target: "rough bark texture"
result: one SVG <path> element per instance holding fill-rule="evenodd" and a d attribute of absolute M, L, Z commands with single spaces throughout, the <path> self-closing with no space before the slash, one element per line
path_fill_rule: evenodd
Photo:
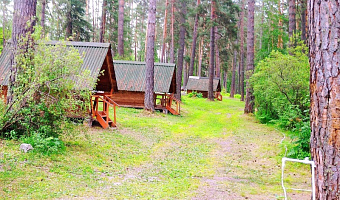
<path fill-rule="evenodd" d="M 72 24 L 72 20 L 73 22 L 71 11 L 72 13 L 71 9 L 72 11 L 71 6 L 71 2 L 68 2 L 67 8 L 66 21 L 67 19 L 66 25 L 67 23 L 66 28 L 66 37 L 68 38 L 72 36 L 72 28 L 73 30 Z"/>
<path fill-rule="evenodd" d="M 296 31 L 296 7 L 295 0 L 289 0 L 289 37 L 292 37 L 293 35 Z"/>
<path fill-rule="evenodd" d="M 215 27 L 215 69 L 216 67 L 215 73 L 216 71 L 215 76 L 216 78 L 220 78 L 220 62 L 219 51 L 218 40 L 220 39 L 220 35 L 218 33 L 218 27 Z"/>
<path fill-rule="evenodd" d="M 162 49 L 161 58 L 161 62 L 165 62 L 165 55 L 166 45 L 167 29 L 167 22 L 168 4 L 169 4 L 168 0 L 166 0 L 165 9 L 164 23 L 163 34 L 163 42 Z"/>
<path fill-rule="evenodd" d="M 202 36 L 199 46 L 199 53 L 198 68 L 198 73 L 197 73 L 199 77 L 201 77 L 202 67 L 203 50 L 203 45 L 204 37 Z"/>
<path fill-rule="evenodd" d="M 244 17 L 245 13 L 244 10 L 245 4 L 245 0 L 242 0 L 241 10 L 240 21 L 240 64 L 239 62 L 240 68 L 240 85 L 241 101 L 244 101 Z"/>
<path fill-rule="evenodd" d="M 156 0 L 149 0 L 149 8 L 148 21 L 148 25 L 147 32 L 148 32 L 146 59 L 146 75 L 145 92 L 145 96 L 144 105 L 145 109 L 150 111 L 154 111 L 154 58 L 154 46 L 155 34 L 156 12 Z"/>
<path fill-rule="evenodd" d="M 254 109 L 254 101 L 253 90 L 250 85 L 249 80 L 249 79 L 253 73 L 254 69 L 254 14 L 255 0 L 248 0 L 248 14 L 247 35 L 247 72 L 246 76 L 247 80 L 246 89 L 246 95 L 245 108 L 244 112 L 247 113 L 253 113 Z"/>
<path fill-rule="evenodd" d="M 174 63 L 175 58 L 174 51 L 174 8 L 175 0 L 172 0 L 171 9 L 171 39 L 170 54 L 170 63 Z"/>
<path fill-rule="evenodd" d="M 213 101 L 214 99 L 213 88 L 214 70 L 214 65 L 215 41 L 215 28 L 213 25 L 210 30 L 210 52 L 209 71 L 209 76 L 208 95 L 208 99 Z M 211 3 L 211 21 L 213 21 L 214 23 L 215 17 L 215 4 L 216 4 L 215 0 L 212 0 Z"/>
<path fill-rule="evenodd" d="M 42 0 L 42 4 L 41 19 L 41 23 L 43 37 L 45 34 L 45 24 L 46 8 L 46 0 Z"/>
<path fill-rule="evenodd" d="M 232 78 L 231 82 L 230 97 L 234 98 L 235 90 L 236 86 L 235 81 L 236 83 L 236 74 L 237 58 L 237 51 L 235 47 L 234 50 L 234 55 L 232 69 Z M 237 45 L 238 41 L 236 39 L 235 45 Z"/>
<path fill-rule="evenodd" d="M 180 100 L 181 98 L 181 86 L 182 80 L 183 64 L 184 56 L 185 38 L 186 31 L 185 22 L 185 18 L 187 10 L 186 6 L 186 2 L 187 1 L 183 0 L 181 4 L 181 11 L 180 24 L 181 22 L 180 31 L 179 45 L 178 54 L 177 66 L 176 75 L 176 92 L 175 97 Z"/>
<path fill-rule="evenodd" d="M 306 16 L 307 12 L 306 11 L 307 7 L 307 3 L 306 0 L 302 0 L 301 5 L 301 40 L 306 41 L 307 39 L 307 31 Z"/>
<path fill-rule="evenodd" d="M 119 0 L 119 6 L 118 23 L 118 52 L 119 56 L 123 57 L 124 55 L 124 2 L 125 4 L 124 0 Z M 151 2 L 148 3 L 151 4 Z"/>
<path fill-rule="evenodd" d="M 191 54 L 190 64 L 189 69 L 189 76 L 193 76 L 194 67 L 195 57 L 196 49 L 197 37 L 197 33 L 198 21 L 199 15 L 198 10 L 195 16 L 195 21 L 194 26 L 193 35 Z M 200 0 L 197 0 L 197 9 L 200 4 Z"/>
<path fill-rule="evenodd" d="M 323 0 L 319 1 L 311 0 L 308 6 L 310 35 L 309 36 L 311 74 L 310 79 L 311 105 L 310 117 L 311 123 L 311 152 L 312 158 L 316 165 L 316 171 L 315 175 L 316 183 L 316 195 L 318 200 L 332 200 L 340 198 L 340 136 L 340 72 L 339 68 L 340 54 L 339 44 L 340 36 L 340 9 L 339 2 L 334 0 Z"/>
<path fill-rule="evenodd" d="M 12 33 L 12 38 L 13 52 L 11 56 L 10 82 L 9 83 L 9 93 L 7 97 L 7 102 L 9 103 L 13 101 L 12 89 L 16 84 L 16 76 L 18 71 L 18 67 L 16 66 L 15 59 L 16 54 L 19 53 L 19 48 L 21 53 L 27 53 L 28 49 L 33 47 L 33 40 L 31 36 L 33 32 L 36 21 L 36 10 L 37 0 L 15 0 L 14 3 L 13 24 Z M 22 43 L 22 38 L 27 36 L 29 41 Z"/>
<path fill-rule="evenodd" d="M 105 0 L 103 0 L 102 13 L 102 17 L 100 31 L 100 42 L 103 43 L 104 41 L 105 32 L 106 20 L 106 11 L 107 1 Z"/>
<path fill-rule="evenodd" d="M 2 6 L 3 15 L 3 19 L 2 23 L 3 21 L 3 27 L 2 25 L 3 29 L 3 46 L 7 45 L 6 44 L 5 30 L 6 28 L 6 9 L 4 1 Z"/>

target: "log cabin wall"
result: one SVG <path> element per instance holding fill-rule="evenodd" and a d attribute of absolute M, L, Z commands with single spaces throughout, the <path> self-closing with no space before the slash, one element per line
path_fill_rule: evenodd
<path fill-rule="evenodd" d="M 134 107 L 139 108 L 139 107 L 143 108 L 144 106 L 144 92 L 125 91 L 119 91 L 113 94 L 112 98 L 119 106 L 128 107 Z"/>

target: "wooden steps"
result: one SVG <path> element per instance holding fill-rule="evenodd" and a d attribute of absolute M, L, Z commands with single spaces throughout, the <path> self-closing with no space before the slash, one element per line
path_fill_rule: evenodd
<path fill-rule="evenodd" d="M 106 129 L 111 126 L 112 127 L 116 127 L 116 107 L 118 107 L 118 104 L 111 99 L 111 95 L 100 94 L 96 94 L 91 97 L 91 117 L 96 119 L 103 128 Z M 113 108 L 114 113 L 113 114 L 114 118 L 113 121 L 110 117 L 110 108 Z M 102 103 L 102 110 L 99 110 L 99 103 Z"/>

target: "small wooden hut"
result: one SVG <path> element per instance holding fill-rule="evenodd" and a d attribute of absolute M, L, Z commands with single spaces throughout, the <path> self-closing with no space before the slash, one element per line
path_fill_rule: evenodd
<path fill-rule="evenodd" d="M 186 89 L 187 89 L 187 93 L 191 93 L 194 91 L 196 91 L 198 93 L 202 93 L 203 97 L 205 98 L 209 97 L 208 96 L 209 78 L 207 77 L 189 76 L 189 77 Z M 222 95 L 219 93 L 221 92 L 221 88 L 220 79 L 218 78 L 214 78 L 213 81 L 213 86 L 214 96 L 217 100 L 222 101 Z"/>
<path fill-rule="evenodd" d="M 118 103 L 119 106 L 128 107 L 140 108 L 144 108 L 145 84 L 146 62 L 124 61 L 113 61 L 115 70 L 118 88 L 118 92 L 114 93 L 112 97 L 113 100 Z M 175 98 L 173 94 L 175 93 L 176 89 L 176 68 L 175 64 L 163 63 L 155 63 L 154 68 L 154 86 L 155 108 L 161 110 L 166 110 L 171 112 L 172 114 L 179 115 L 180 111 L 179 105 L 180 101 Z"/>
<path fill-rule="evenodd" d="M 95 88 L 86 88 L 86 86 L 81 89 L 92 90 L 96 91 L 91 100 L 91 116 L 96 118 L 99 123 L 105 128 L 112 126 L 116 126 L 116 122 L 115 109 L 117 105 L 116 103 L 112 101 L 111 96 L 113 92 L 117 92 L 117 85 L 115 73 L 111 51 L 111 45 L 108 43 L 77 42 L 69 42 L 63 43 L 55 41 L 45 42 L 46 45 L 56 45 L 60 43 L 71 47 L 71 46 L 78 50 L 83 59 L 81 70 L 89 70 L 91 76 L 97 78 L 97 83 Z M 10 45 L 7 45 L 3 50 L 0 56 L 0 85 L 3 89 L 1 93 L 1 97 L 6 97 L 9 80 L 10 68 L 10 53 L 11 55 Z M 114 107 L 114 120 L 112 121 L 109 117 L 109 107 Z M 98 103 L 103 103 L 102 110 L 99 110 Z M 69 116 L 72 116 L 71 112 Z"/>

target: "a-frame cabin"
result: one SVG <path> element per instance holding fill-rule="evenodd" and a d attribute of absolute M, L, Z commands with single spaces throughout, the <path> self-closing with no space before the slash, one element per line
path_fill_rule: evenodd
<path fill-rule="evenodd" d="M 188 94 L 194 92 L 192 91 L 196 91 L 198 93 L 202 93 L 203 97 L 206 98 L 208 97 L 208 94 L 209 78 L 207 77 L 189 76 L 189 77 L 186 89 Z M 214 78 L 213 81 L 213 86 L 214 96 L 217 100 L 222 101 L 222 95 L 219 93 L 221 92 L 221 88 L 220 79 L 218 78 Z"/>
<path fill-rule="evenodd" d="M 84 85 L 81 89 L 94 91 L 94 94 L 91 98 L 91 108 L 90 106 L 91 117 L 96 119 L 104 129 L 110 126 L 116 126 L 116 114 L 115 110 L 117 105 L 111 98 L 112 93 L 118 91 L 111 50 L 111 45 L 108 43 L 77 42 L 68 42 L 50 41 L 44 43 L 47 45 L 55 45 L 60 44 L 76 48 L 83 59 L 83 63 L 81 69 L 82 71 L 86 70 L 90 70 L 90 76 L 95 77 L 97 81 L 96 88 L 88 88 Z M 9 81 L 10 67 L 10 43 L 3 50 L 0 56 L 0 85 L 3 89 L 0 98 L 2 98 L 6 101 L 7 90 Z M 109 107 L 113 107 L 114 120 L 109 119 Z M 68 113 L 73 117 L 75 113 Z M 100 102 L 104 105 L 99 106 Z"/>
<path fill-rule="evenodd" d="M 112 99 L 119 104 L 119 106 L 127 107 L 140 108 L 144 108 L 144 104 L 146 63 L 145 62 L 125 61 L 113 61 L 117 82 L 118 88 L 118 92 L 112 95 Z M 154 94 L 155 100 L 154 104 L 156 109 L 170 112 L 175 115 L 180 115 L 180 101 L 175 98 L 174 94 L 176 90 L 176 65 L 167 63 L 155 63 L 154 68 Z"/>

